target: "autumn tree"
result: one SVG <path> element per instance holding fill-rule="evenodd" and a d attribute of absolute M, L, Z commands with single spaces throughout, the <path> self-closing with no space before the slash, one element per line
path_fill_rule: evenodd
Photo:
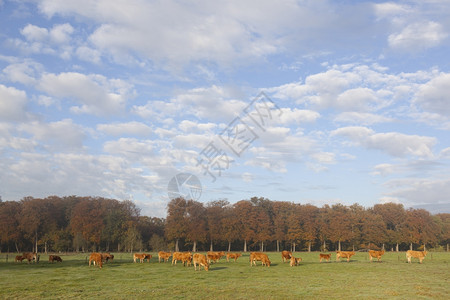
<path fill-rule="evenodd" d="M 9 251 L 9 246 L 10 242 L 14 243 L 17 252 L 20 252 L 20 248 L 22 239 L 21 233 L 19 229 L 19 215 L 22 209 L 22 205 L 20 202 L 12 201 L 7 201 L 0 204 L 0 239 L 1 243 L 6 243 L 8 246 L 8 253 Z"/>
<path fill-rule="evenodd" d="M 197 242 L 206 242 L 207 230 L 207 225 L 206 210 L 202 203 L 191 199 L 187 201 L 186 212 L 185 216 L 186 220 L 185 222 L 187 226 L 186 235 L 186 240 L 193 242 L 193 252 L 197 252 Z"/>
<path fill-rule="evenodd" d="M 168 240 L 175 240 L 175 251 L 179 251 L 179 240 L 186 237 L 187 225 L 185 216 L 187 213 L 186 209 L 187 205 L 187 201 L 183 198 L 179 197 L 171 200 L 168 204 L 167 209 L 166 227 L 165 232 Z"/>
<path fill-rule="evenodd" d="M 402 204 L 390 203 L 386 203 L 384 204 L 376 204 L 373 208 L 373 212 L 381 216 L 385 224 L 386 228 L 386 238 L 388 243 L 395 244 L 395 248 L 398 253 L 399 250 L 399 244 L 403 242 L 404 240 L 402 233 L 402 226 L 406 217 L 406 213 L 404 208 Z"/>
<path fill-rule="evenodd" d="M 274 214 L 273 223 L 274 238 L 276 241 L 277 252 L 281 251 L 280 250 L 280 242 L 286 241 L 288 238 L 288 218 L 292 213 L 293 204 L 289 202 L 281 201 L 274 201 L 272 207 L 273 205 L 273 210 Z"/>
<path fill-rule="evenodd" d="M 331 207 L 328 214 L 329 226 L 329 239 L 333 242 L 338 244 L 338 251 L 341 251 L 341 242 L 350 240 L 352 235 L 351 228 L 351 222 L 349 210 L 347 207 L 341 204 L 336 204 Z"/>
<path fill-rule="evenodd" d="M 208 232 L 208 236 L 210 243 L 210 251 L 213 251 L 213 242 L 218 241 L 224 240 L 224 227 L 223 229 L 224 221 L 224 215 L 225 209 L 229 206 L 229 202 L 226 200 L 214 200 L 216 201 L 211 201 L 207 203 L 206 208 L 206 212 Z"/>

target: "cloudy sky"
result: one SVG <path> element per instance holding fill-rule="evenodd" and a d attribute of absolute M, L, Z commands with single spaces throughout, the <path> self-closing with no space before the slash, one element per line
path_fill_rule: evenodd
<path fill-rule="evenodd" d="M 255 196 L 320 206 L 339 202 L 348 205 L 358 203 L 366 207 L 385 202 L 403 203 L 407 207 L 424 207 L 433 212 L 450 212 L 450 4 L 448 0 L 374 1 L 264 1 L 207 1 L 85 0 L 71 1 L 49 0 L 0 0 L 0 194 L 3 200 L 19 200 L 25 196 L 44 197 L 51 195 L 98 196 L 133 200 L 147 216 L 164 216 L 168 199 L 168 183 L 178 172 L 196 175 L 202 185 L 201 202 L 227 198 L 232 203 Z"/>

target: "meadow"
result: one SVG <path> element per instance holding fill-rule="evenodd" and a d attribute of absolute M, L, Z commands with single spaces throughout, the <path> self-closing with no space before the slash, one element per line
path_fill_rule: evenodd
<path fill-rule="evenodd" d="M 440 252 L 429 253 L 422 265 L 415 259 L 412 264 L 406 263 L 405 252 L 388 252 L 383 257 L 381 262 L 370 263 L 366 252 L 357 252 L 350 261 L 335 262 L 335 254 L 332 255 L 332 261 L 319 263 L 317 252 L 295 252 L 294 257 L 302 257 L 303 261 L 298 267 L 290 267 L 288 262 L 283 264 L 280 253 L 267 253 L 272 263 L 270 268 L 260 266 L 250 267 L 248 259 L 250 253 L 245 253 L 235 262 L 227 262 L 223 257 L 218 263 L 212 264 L 209 271 L 194 271 L 194 267 L 185 267 L 179 263 L 173 267 L 170 263 L 159 263 L 155 252 L 150 263 L 133 263 L 131 253 L 112 253 L 116 256 L 113 262 L 105 264 L 102 269 L 88 265 L 88 254 L 61 254 L 63 263 L 49 263 L 47 255 L 41 254 L 40 263 L 14 263 L 14 254 L 9 254 L 7 263 L 5 253 L 0 254 L 0 299 L 180 299 L 300 299 L 304 298 L 317 299 L 354 299 L 358 298 L 373 299 L 447 299 L 450 292 L 450 253 Z"/>

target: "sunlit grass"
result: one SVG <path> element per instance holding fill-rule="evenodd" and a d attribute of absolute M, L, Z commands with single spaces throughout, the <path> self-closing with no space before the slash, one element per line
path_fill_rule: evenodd
<path fill-rule="evenodd" d="M 102 269 L 87 265 L 87 255 L 62 255 L 63 263 L 47 263 L 48 256 L 42 254 L 40 264 L 15 263 L 11 253 L 9 262 L 5 262 L 5 253 L 0 256 L 0 299 L 65 299 L 69 298 L 90 299 L 94 298 L 103 299 L 196 298 L 201 299 L 257 299 L 341 298 L 360 298 L 377 299 L 381 298 L 414 299 L 448 299 L 450 272 L 449 265 L 450 253 L 430 253 L 421 265 L 416 259 L 412 264 L 406 263 L 405 253 L 386 253 L 381 263 L 369 262 L 367 253 L 359 252 L 349 261 L 335 262 L 333 253 L 331 263 L 319 262 L 318 253 L 298 253 L 294 256 L 303 258 L 302 265 L 290 268 L 289 263 L 282 263 L 280 253 L 268 253 L 273 265 L 269 268 L 263 267 L 258 263 L 257 267 L 251 267 L 246 253 L 235 262 L 227 263 L 225 259 L 211 266 L 210 271 L 194 271 L 194 267 L 185 267 L 180 264 L 173 266 L 169 263 L 158 263 L 156 254 L 150 263 L 132 263 L 132 255 L 124 253 L 116 254 L 114 262 L 106 264 Z"/>

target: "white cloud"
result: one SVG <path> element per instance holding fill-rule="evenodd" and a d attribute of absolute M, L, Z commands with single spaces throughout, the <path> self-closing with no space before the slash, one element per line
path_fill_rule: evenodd
<path fill-rule="evenodd" d="M 119 136 L 128 135 L 145 137 L 151 135 L 152 131 L 151 127 L 143 123 L 133 121 L 131 122 L 123 123 L 101 124 L 97 125 L 97 130 L 101 131 L 109 135 L 115 136 Z"/>
<path fill-rule="evenodd" d="M 448 35 L 444 30 L 441 24 L 431 21 L 426 22 L 419 22 L 407 25 L 401 32 L 389 35 L 388 40 L 389 46 L 395 49 L 405 51 L 411 52 L 415 52 L 421 50 L 438 46 Z"/>
<path fill-rule="evenodd" d="M 389 123 L 395 121 L 393 118 L 387 117 L 380 115 L 370 113 L 356 112 L 343 112 L 336 116 L 337 117 L 333 120 L 337 122 L 347 123 L 351 123 L 359 125 L 370 125 L 380 123 Z"/>
<path fill-rule="evenodd" d="M 410 155 L 422 157 L 432 157 L 433 155 L 432 148 L 437 142 L 436 138 L 416 135 L 408 135 L 396 132 L 380 133 L 376 133 L 370 128 L 353 126 L 354 127 L 345 127 L 337 129 L 331 132 L 331 136 L 342 136 L 350 140 L 355 143 L 368 149 L 375 149 L 383 151 L 393 156 L 400 157 Z"/>
<path fill-rule="evenodd" d="M 425 84 L 421 85 L 416 95 L 414 102 L 419 105 L 426 110 L 430 112 L 438 114 L 444 116 L 448 118 L 450 117 L 450 97 L 448 96 L 448 92 L 450 89 L 450 73 L 442 73 L 437 76 Z"/>
<path fill-rule="evenodd" d="M 118 114 L 124 111 L 125 105 L 127 100 L 131 95 L 131 86 L 119 79 L 108 79 L 101 75 L 88 75 L 72 72 L 67 73 L 53 74 L 44 74 L 40 80 L 39 85 L 39 89 L 54 97 L 67 98 L 81 103 L 81 106 L 74 106 L 70 109 L 76 113 L 87 113 L 101 115 Z"/>
<path fill-rule="evenodd" d="M 0 84 L 0 119 L 4 121 L 21 121 L 26 119 L 26 107 L 28 100 L 25 92 L 17 89 L 13 87 L 8 87 L 4 85 Z"/>

